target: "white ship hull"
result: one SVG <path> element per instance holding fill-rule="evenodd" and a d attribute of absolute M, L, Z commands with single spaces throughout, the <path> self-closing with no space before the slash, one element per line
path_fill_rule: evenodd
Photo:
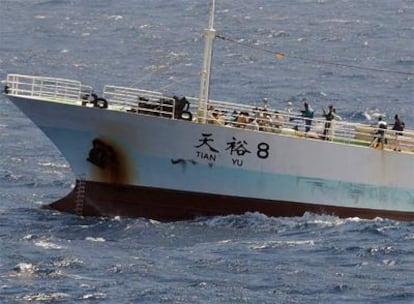
<path fill-rule="evenodd" d="M 408 152 L 401 153 L 386 149 L 380 150 L 365 146 L 249 130 L 241 128 L 202 124 L 191 121 L 150 116 L 57 102 L 52 102 L 32 97 L 13 96 L 9 93 L 9 98 L 46 134 L 62 153 L 79 179 L 77 185 L 70 195 L 51 205 L 56 209 L 85 215 L 136 216 L 150 217 L 165 220 L 173 220 L 220 214 L 236 214 L 255 210 L 273 216 L 300 216 L 305 212 L 327 213 L 345 217 L 353 216 L 364 218 L 385 217 L 403 220 L 414 220 L 414 153 Z"/>

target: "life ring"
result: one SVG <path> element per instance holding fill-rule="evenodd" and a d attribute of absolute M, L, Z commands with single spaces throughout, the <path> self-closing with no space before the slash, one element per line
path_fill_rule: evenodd
<path fill-rule="evenodd" d="M 104 109 L 108 108 L 108 103 L 106 99 L 102 98 L 98 98 L 93 101 L 93 103 L 94 107 L 101 108 L 99 109 Z"/>

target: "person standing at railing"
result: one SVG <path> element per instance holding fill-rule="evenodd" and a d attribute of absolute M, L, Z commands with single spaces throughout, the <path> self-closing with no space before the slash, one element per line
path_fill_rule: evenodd
<path fill-rule="evenodd" d="M 400 141 L 399 140 L 398 136 L 403 135 L 403 131 L 405 126 L 405 123 L 399 118 L 398 114 L 395 114 L 394 119 L 394 124 L 392 128 L 395 132 L 395 146 L 393 150 L 396 151 L 401 151 Z"/>
<path fill-rule="evenodd" d="M 323 107 L 323 113 L 326 121 L 325 122 L 324 126 L 323 137 L 321 137 L 325 140 L 331 140 L 331 125 L 332 121 L 334 118 L 333 109 L 333 105 L 329 105 L 328 110 L 328 112 L 327 113 Z"/>
<path fill-rule="evenodd" d="M 305 121 L 305 131 L 306 133 L 310 131 L 312 123 L 313 118 L 314 116 L 314 112 L 309 103 L 309 100 L 305 98 L 303 101 L 304 101 L 304 110 L 301 111 Z"/>
<path fill-rule="evenodd" d="M 324 130 L 323 134 L 322 139 L 332 141 L 334 136 L 335 125 L 335 121 L 341 121 L 342 117 L 336 113 L 336 109 L 332 107 L 334 106 L 329 104 L 328 111 L 327 113 L 324 108 L 323 110 L 324 116 L 326 120 L 324 127 Z"/>
<path fill-rule="evenodd" d="M 378 148 L 379 145 L 381 149 L 384 149 L 385 141 L 385 131 L 387 128 L 387 122 L 383 120 L 382 116 L 379 116 L 378 121 L 376 134 L 375 134 L 373 139 L 370 145 L 370 147 L 373 147 Z"/>

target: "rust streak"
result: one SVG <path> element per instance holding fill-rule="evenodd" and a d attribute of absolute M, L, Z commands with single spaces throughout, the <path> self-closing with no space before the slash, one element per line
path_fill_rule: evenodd
<path fill-rule="evenodd" d="M 95 138 L 92 142 L 92 146 L 87 159 L 90 162 L 94 165 L 91 172 L 94 179 L 99 181 L 118 184 L 125 184 L 133 181 L 133 167 L 128 154 L 122 146 L 107 138 Z"/>

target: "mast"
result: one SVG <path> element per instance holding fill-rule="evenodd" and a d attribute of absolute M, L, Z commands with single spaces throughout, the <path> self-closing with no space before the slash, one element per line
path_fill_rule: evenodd
<path fill-rule="evenodd" d="M 198 121 L 201 123 L 206 123 L 207 113 L 207 106 L 209 98 L 209 90 L 210 76 L 212 56 L 213 44 L 214 39 L 216 35 L 216 32 L 214 28 L 215 6 L 215 0 L 212 0 L 211 3 L 210 15 L 208 28 L 204 30 L 205 40 L 203 63 L 200 79 L 200 90 L 198 112 Z"/>

